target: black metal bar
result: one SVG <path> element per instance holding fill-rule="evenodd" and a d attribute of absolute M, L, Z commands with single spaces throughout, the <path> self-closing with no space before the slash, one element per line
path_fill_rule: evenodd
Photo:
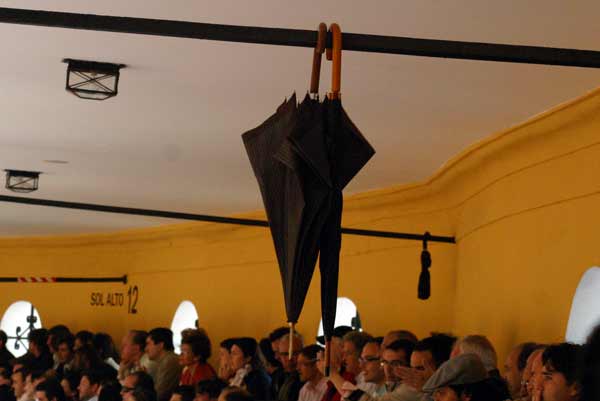
<path fill-rule="evenodd" d="M 357 229 L 347 228 L 343 228 L 342 231 L 343 233 L 352 235 L 371 236 L 376 237 L 389 238 L 421 241 L 425 239 L 425 235 L 417 234 L 404 233 L 392 232 L 380 231 Z M 455 237 L 440 236 L 436 236 L 430 235 L 427 237 L 427 241 L 432 242 L 451 243 L 455 243 Z"/>
<path fill-rule="evenodd" d="M 314 48 L 317 38 L 317 31 L 307 30 L 210 24 L 193 22 L 94 15 L 8 8 L 0 8 L 0 22 L 6 23 L 99 31 L 210 40 L 261 44 L 291 46 Z M 343 33 L 343 46 L 344 50 L 432 57 L 567 66 L 600 68 L 600 51 L 528 46 L 440 40 L 422 39 L 350 33 Z M 329 34 L 327 41 L 329 47 L 332 41 Z"/>
<path fill-rule="evenodd" d="M 0 201 L 5 202 L 33 205 L 92 211 L 144 216 L 199 221 L 250 226 L 268 227 L 269 225 L 267 221 L 252 219 L 248 219 L 185 213 L 145 209 L 112 206 L 51 200 L 1 195 L 0 196 Z M 371 230 L 342 228 L 342 233 L 351 235 L 355 235 L 423 241 L 425 235 L 382 231 L 373 231 Z M 432 242 L 455 243 L 454 237 L 436 236 L 428 236 L 428 241 Z"/>
<path fill-rule="evenodd" d="M 119 277 L 92 277 L 88 278 L 74 277 L 55 277 L 55 282 L 60 283 L 100 283 L 119 282 L 127 285 L 127 274 Z"/>
<path fill-rule="evenodd" d="M 39 283 L 104 283 L 117 282 L 127 284 L 127 275 L 116 277 L 51 277 L 51 280 L 45 281 L 24 281 L 17 277 L 0 277 L 0 283 L 7 282 Z M 23 279 L 30 279 L 30 276 L 22 276 Z"/>

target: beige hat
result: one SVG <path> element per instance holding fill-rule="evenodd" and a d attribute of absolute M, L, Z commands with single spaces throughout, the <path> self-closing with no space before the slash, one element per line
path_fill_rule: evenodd
<path fill-rule="evenodd" d="M 436 372 L 429 379 L 422 388 L 423 393 L 432 393 L 437 389 L 452 385 L 460 385 L 476 383 L 485 380 L 488 376 L 485 368 L 479 357 L 474 354 L 462 354 L 451 359 L 442 364 Z"/>

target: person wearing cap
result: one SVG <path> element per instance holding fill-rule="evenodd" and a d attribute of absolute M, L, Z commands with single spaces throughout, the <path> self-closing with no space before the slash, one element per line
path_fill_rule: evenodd
<path fill-rule="evenodd" d="M 461 354 L 470 353 L 477 354 L 487 370 L 490 381 L 494 383 L 503 394 L 505 399 L 511 398 L 511 394 L 509 390 L 507 382 L 501 376 L 497 366 L 497 354 L 490 340 L 486 337 L 482 335 L 468 335 L 456 341 L 451 354 L 451 358 Z"/>
<path fill-rule="evenodd" d="M 490 383 L 488 373 L 480 358 L 476 354 L 465 353 L 457 356 L 443 363 L 427 381 L 423 386 L 422 391 L 426 394 L 432 396 L 434 401 L 505 401 L 502 393 L 498 391 L 497 387 Z"/>
<path fill-rule="evenodd" d="M 255 339 L 249 337 L 233 338 L 233 344 L 230 351 L 231 359 L 231 365 L 235 373 L 229 383 L 230 385 L 246 389 L 256 400 L 267 401 L 272 399 L 271 386 L 271 378 L 263 368 L 257 353 L 257 343 Z"/>

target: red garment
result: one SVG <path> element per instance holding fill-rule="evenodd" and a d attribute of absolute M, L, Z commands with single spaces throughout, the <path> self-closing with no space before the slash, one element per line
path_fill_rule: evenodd
<path fill-rule="evenodd" d="M 334 385 L 330 382 L 328 382 L 327 385 L 328 388 L 323 397 L 321 401 L 341 401 L 341 395 L 336 389 Z M 354 375 L 348 372 L 344 371 L 341 375 L 345 381 L 351 382 L 352 384 L 356 384 L 355 377 Z"/>
<path fill-rule="evenodd" d="M 189 367 L 186 367 L 182 373 L 179 385 L 194 385 L 198 382 L 202 380 L 207 380 L 212 379 L 216 377 L 216 373 L 210 364 L 206 363 L 201 364 L 195 364 Z"/>

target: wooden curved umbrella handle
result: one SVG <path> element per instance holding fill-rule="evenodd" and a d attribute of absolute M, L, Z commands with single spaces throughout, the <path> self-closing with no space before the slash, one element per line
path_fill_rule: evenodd
<path fill-rule="evenodd" d="M 318 36 L 316 45 L 313 56 L 313 62 L 311 78 L 310 87 L 310 93 L 313 94 L 318 95 L 319 89 L 320 74 L 322 55 L 325 50 L 327 33 L 327 25 L 324 23 L 320 23 L 318 29 Z"/>
<path fill-rule="evenodd" d="M 332 61 L 332 82 L 331 91 L 328 95 L 329 99 L 340 99 L 341 79 L 341 67 L 342 45 L 342 35 L 340 27 L 337 23 L 331 24 L 329 29 L 332 35 L 332 47 L 327 49 L 327 59 Z"/>

